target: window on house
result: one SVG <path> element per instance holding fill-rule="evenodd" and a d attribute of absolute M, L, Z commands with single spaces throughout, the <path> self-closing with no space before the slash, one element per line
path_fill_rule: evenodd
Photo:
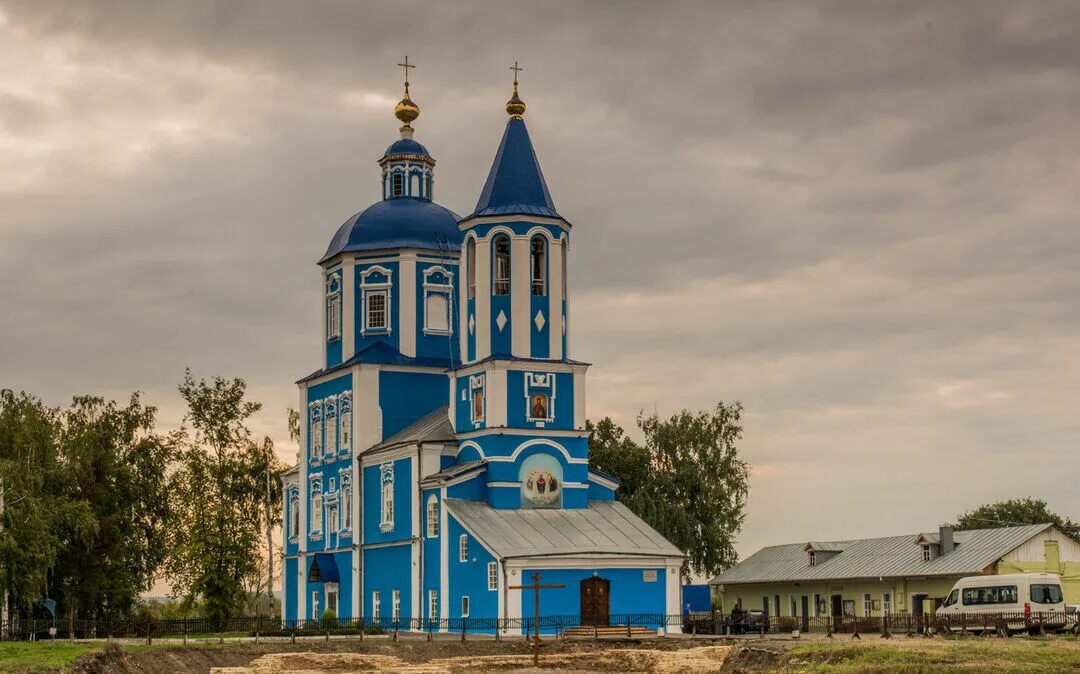
<path fill-rule="evenodd" d="M 346 451 L 350 449 L 351 445 L 351 429 L 352 423 L 351 411 L 342 411 L 340 418 L 340 430 L 341 450 Z"/>
<path fill-rule="evenodd" d="M 384 481 L 382 488 L 382 516 L 381 520 L 384 527 L 392 526 L 394 521 L 394 516 L 393 481 Z"/>
<path fill-rule="evenodd" d="M 468 562 L 468 538 L 466 534 L 461 534 L 459 538 L 459 562 Z"/>
<path fill-rule="evenodd" d="M 327 332 L 329 340 L 338 339 L 341 335 L 341 296 L 339 292 L 335 292 L 328 295 L 327 316 Z"/>
<path fill-rule="evenodd" d="M 922 557 L 923 561 L 931 561 L 932 557 L 931 545 L 922 545 Z"/>
<path fill-rule="evenodd" d="M 814 551 L 810 551 L 809 554 L 809 565 L 812 567 L 816 566 L 816 554 Z"/>
<path fill-rule="evenodd" d="M 466 252 L 467 256 L 467 275 L 468 299 L 474 299 L 476 295 L 476 239 L 470 238 L 467 244 L 467 248 Z"/>
<path fill-rule="evenodd" d="M 392 620 L 396 622 L 400 620 L 401 616 L 401 595 L 400 590 L 394 589 L 392 592 Z"/>
<path fill-rule="evenodd" d="M 342 509 L 343 529 L 351 530 L 352 526 L 352 488 L 351 481 L 346 483 L 343 478 L 342 487 Z"/>
<path fill-rule="evenodd" d="M 429 200 L 433 199 L 433 181 L 432 177 L 429 173 L 426 177 L 426 184 L 425 197 Z"/>
<path fill-rule="evenodd" d="M 435 621 L 438 617 L 438 591 L 430 588 L 428 596 L 428 618 Z"/>
<path fill-rule="evenodd" d="M 567 265 L 567 255 L 568 241 L 564 239 L 561 249 L 561 253 L 562 263 L 561 267 L 562 283 L 562 294 L 564 301 L 567 299 L 567 280 L 568 276 Z"/>
<path fill-rule="evenodd" d="M 322 455 L 323 439 L 322 424 L 321 420 L 317 420 L 312 423 L 311 430 L 311 453 L 313 458 L 318 458 Z"/>
<path fill-rule="evenodd" d="M 863 598 L 863 609 L 864 617 L 870 617 L 872 609 L 872 601 L 870 593 L 864 593 Z"/>
<path fill-rule="evenodd" d="M 338 529 L 338 510 L 337 506 L 330 506 L 328 509 L 328 524 L 329 532 L 334 534 Z"/>
<path fill-rule="evenodd" d="M 318 620 L 320 617 L 319 609 L 320 601 L 320 594 L 318 590 L 314 590 L 312 593 L 312 609 L 311 616 L 313 620 Z"/>
<path fill-rule="evenodd" d="M 381 617 L 381 596 L 379 591 L 372 591 L 372 616 L 373 620 L 378 621 Z"/>
<path fill-rule="evenodd" d="M 891 613 L 891 609 L 892 605 L 891 600 L 891 593 L 885 592 L 882 596 L 882 607 L 883 613 L 887 615 Z"/>
<path fill-rule="evenodd" d="M 450 330 L 449 307 L 449 294 L 444 292 L 428 292 L 426 296 L 425 317 L 426 322 L 425 329 L 430 332 L 448 334 Z"/>
<path fill-rule="evenodd" d="M 392 196 L 399 197 L 404 194 L 404 178 L 402 173 L 394 173 L 392 176 Z"/>
<path fill-rule="evenodd" d="M 532 239 L 531 244 L 531 294 L 541 296 L 546 295 L 546 278 L 547 274 L 546 247 L 546 243 L 543 237 L 537 236 Z"/>
<path fill-rule="evenodd" d="M 311 498 L 311 534 L 321 533 L 323 524 L 323 498 L 321 492 L 315 492 Z"/>
<path fill-rule="evenodd" d="M 336 433 L 337 429 L 336 421 L 336 417 L 332 416 L 328 416 L 327 421 L 325 445 L 326 445 L 326 453 L 329 457 L 335 455 L 337 451 L 337 437 Z"/>
<path fill-rule="evenodd" d="M 300 502 L 298 496 L 295 495 L 291 497 L 289 506 L 290 512 L 290 537 L 295 537 L 299 535 L 300 515 Z"/>
<path fill-rule="evenodd" d="M 470 601 L 469 596 L 462 596 L 461 601 L 461 617 L 465 618 L 469 617 L 469 607 Z"/>
<path fill-rule="evenodd" d="M 494 272 L 493 295 L 510 295 L 511 273 L 510 239 L 505 235 L 500 235 L 495 238 L 493 243 L 494 255 Z"/>
<path fill-rule="evenodd" d="M 387 295 L 385 291 L 369 291 L 365 293 L 366 307 L 366 330 L 384 330 L 388 328 L 387 309 Z"/>
<path fill-rule="evenodd" d="M 487 585 L 489 591 L 494 591 L 498 589 L 498 577 L 497 562 L 489 562 L 487 566 Z"/>
<path fill-rule="evenodd" d="M 433 538 L 439 536 L 439 507 L 437 497 L 433 494 L 428 497 L 427 504 L 427 538 Z"/>
<path fill-rule="evenodd" d="M 815 593 L 813 596 L 814 602 L 814 617 L 820 617 L 823 611 L 822 608 L 824 602 L 820 594 Z"/>

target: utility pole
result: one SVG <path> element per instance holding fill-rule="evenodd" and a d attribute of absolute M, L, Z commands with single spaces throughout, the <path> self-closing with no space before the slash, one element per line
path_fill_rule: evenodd
<path fill-rule="evenodd" d="M 534 662 L 535 667 L 539 667 L 539 651 L 541 643 L 539 632 L 540 614 L 540 589 L 559 589 L 567 587 L 562 584 L 556 584 L 540 585 L 540 573 L 532 573 L 533 584 L 529 585 L 510 586 L 508 589 L 513 590 L 525 590 L 530 589 L 534 591 L 534 636 L 533 640 Z"/>

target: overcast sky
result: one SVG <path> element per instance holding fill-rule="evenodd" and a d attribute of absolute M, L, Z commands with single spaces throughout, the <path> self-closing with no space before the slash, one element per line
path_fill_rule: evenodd
<path fill-rule="evenodd" d="M 571 355 L 591 362 L 587 411 L 632 426 L 638 410 L 670 412 L 740 399 L 746 408 L 742 454 L 753 466 L 748 517 L 737 547 L 743 557 L 766 544 L 925 531 L 984 501 L 1031 495 L 1080 518 L 1080 234 L 1080 6 L 1074 3 L 708 3 L 149 2 L 69 3 L 0 0 L 0 386 L 29 390 L 58 405 L 80 392 L 119 397 L 144 390 L 168 427 L 184 413 L 175 389 L 184 372 L 244 377 L 266 409 L 255 422 L 291 461 L 284 410 L 296 402 L 295 380 L 319 367 L 319 258 L 340 223 L 378 198 L 376 161 L 398 132 L 391 108 L 401 94 L 399 60 L 415 61 L 412 94 L 422 111 L 415 136 L 437 157 L 437 201 L 461 214 L 472 210 L 503 130 L 513 60 L 521 61 L 526 116 L 555 204 L 573 224 Z"/>

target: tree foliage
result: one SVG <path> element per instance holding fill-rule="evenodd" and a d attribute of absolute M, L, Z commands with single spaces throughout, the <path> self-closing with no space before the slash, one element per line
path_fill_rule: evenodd
<path fill-rule="evenodd" d="M 246 400 L 246 383 L 240 379 L 195 380 L 189 370 L 178 390 L 189 406 L 183 428 L 173 436 L 178 449 L 179 466 L 172 479 L 176 518 L 170 534 L 169 551 L 165 567 L 174 591 L 189 606 L 200 600 L 208 617 L 223 618 L 233 614 L 243 604 L 247 587 L 261 583 L 261 540 L 266 516 L 275 517 L 280 510 L 280 488 L 267 490 L 267 472 L 276 474 L 278 470 L 269 440 L 256 442 L 246 424 L 249 418 L 261 408 L 260 404 Z"/>
<path fill-rule="evenodd" d="M 688 570 L 712 575 L 737 562 L 734 540 L 742 525 L 748 490 L 749 466 L 739 458 L 736 442 L 741 438 L 741 405 L 720 402 L 712 411 L 692 412 L 684 410 L 666 419 L 640 414 L 636 422 L 645 439 L 644 445 L 639 445 L 608 417 L 590 425 L 590 464 L 596 469 L 613 475 L 622 481 L 616 497 L 688 555 Z"/>
<path fill-rule="evenodd" d="M 1076 540 L 1080 540 L 1080 524 L 1051 511 L 1044 500 L 1028 497 L 1027 498 L 1003 500 L 984 505 L 958 515 L 955 528 L 959 530 L 982 529 L 1031 524 L 1052 524 Z"/>
<path fill-rule="evenodd" d="M 81 505 L 91 524 L 86 540 L 62 547 L 51 575 L 52 594 L 61 600 L 61 608 L 68 616 L 95 619 L 123 617 L 133 610 L 140 594 L 148 589 L 164 559 L 166 532 L 171 520 L 167 475 L 172 453 L 169 444 L 153 432 L 156 408 L 144 405 L 136 393 L 125 408 L 99 397 L 85 396 L 75 398 L 71 407 L 60 415 L 59 444 L 65 497 L 69 502 Z M 77 532 L 67 532 L 69 538 L 76 538 Z M 63 530 L 72 524 L 60 523 Z"/>

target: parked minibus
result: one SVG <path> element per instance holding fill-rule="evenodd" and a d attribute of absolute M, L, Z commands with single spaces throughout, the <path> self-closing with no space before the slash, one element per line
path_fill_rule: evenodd
<path fill-rule="evenodd" d="M 1063 629 L 1066 624 L 1066 610 L 1060 576 L 1050 573 L 1022 573 L 1018 574 L 986 575 L 961 578 L 935 613 L 940 618 L 946 618 L 951 629 L 960 631 L 965 624 L 969 630 L 978 628 L 992 616 L 1005 618 L 1005 628 L 1012 632 L 1028 629 L 1035 631 L 1043 624 L 1047 630 Z"/>

